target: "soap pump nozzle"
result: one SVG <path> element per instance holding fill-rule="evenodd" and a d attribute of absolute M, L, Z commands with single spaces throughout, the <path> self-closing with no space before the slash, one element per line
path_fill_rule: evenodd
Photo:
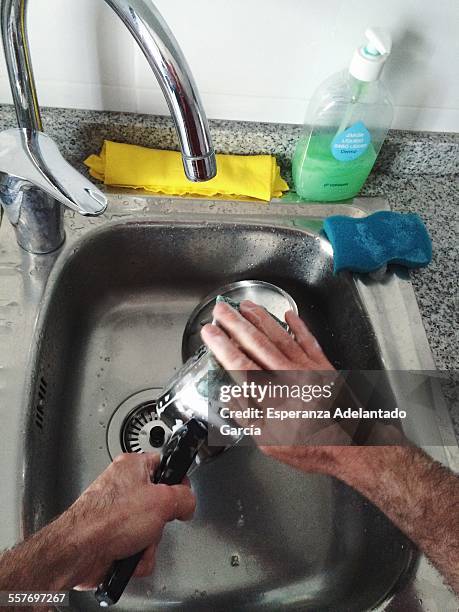
<path fill-rule="evenodd" d="M 392 41 L 389 32 L 381 28 L 370 28 L 366 28 L 365 35 L 368 41 L 367 44 L 356 49 L 350 65 L 349 71 L 352 76 L 361 81 L 369 82 L 377 80 L 379 77 L 385 62 L 391 51 Z"/>

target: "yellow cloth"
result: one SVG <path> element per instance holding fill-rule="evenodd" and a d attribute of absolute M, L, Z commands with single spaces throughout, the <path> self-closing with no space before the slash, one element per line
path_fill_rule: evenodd
<path fill-rule="evenodd" d="M 196 183 L 188 180 L 185 176 L 180 153 L 173 151 L 156 150 L 133 145 L 105 141 L 100 155 L 91 155 L 84 162 L 90 169 L 91 176 L 102 181 L 107 185 L 134 188 L 141 188 L 151 192 L 170 195 L 233 196 L 240 196 L 268 201 L 275 197 L 281 196 L 283 191 L 288 190 L 288 184 L 282 179 L 275 157 L 268 155 L 245 156 L 241 155 L 217 155 L 217 176 L 209 181 Z"/>

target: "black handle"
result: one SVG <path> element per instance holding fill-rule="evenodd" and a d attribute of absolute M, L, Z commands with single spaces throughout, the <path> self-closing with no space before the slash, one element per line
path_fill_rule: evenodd
<path fill-rule="evenodd" d="M 201 422 L 193 418 L 177 430 L 170 439 L 162 455 L 161 462 L 153 478 L 154 483 L 172 485 L 181 483 L 185 477 L 195 458 L 200 446 L 207 435 L 207 427 Z M 132 556 L 115 562 L 96 591 L 95 596 L 100 606 L 106 607 L 116 604 L 122 595 L 139 562 L 143 555 L 143 550 Z"/>
<path fill-rule="evenodd" d="M 114 562 L 112 566 L 102 582 L 97 589 L 95 595 L 96 599 L 101 607 L 107 607 L 116 604 L 122 595 L 127 585 L 143 555 L 143 550 L 130 557 Z"/>

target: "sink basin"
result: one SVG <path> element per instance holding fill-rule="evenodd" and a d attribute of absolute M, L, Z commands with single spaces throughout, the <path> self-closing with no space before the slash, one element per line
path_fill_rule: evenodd
<path fill-rule="evenodd" d="M 109 436 L 121 436 L 116 415 L 127 399 L 145 391 L 154 398 L 181 363 L 182 334 L 192 309 L 215 288 L 243 278 L 269 281 L 288 291 L 335 366 L 344 369 L 380 369 L 386 367 L 428 367 L 430 355 L 416 309 L 404 338 L 392 343 L 387 323 L 401 304 L 414 300 L 409 280 L 399 271 L 388 276 L 385 287 L 347 275 L 333 276 L 330 245 L 316 233 L 321 218 L 338 207 L 272 204 L 260 214 L 260 206 L 224 203 L 184 202 L 113 194 L 108 215 L 102 219 L 81 219 L 69 214 L 66 221 L 67 241 L 62 251 L 52 256 L 34 256 L 5 247 L 11 266 L 22 279 L 16 290 L 24 298 L 21 344 L 29 342 L 28 371 L 19 400 L 22 410 L 17 432 L 22 443 L 16 451 L 17 488 L 12 502 L 22 506 L 22 521 L 15 534 L 34 532 L 71 504 L 110 462 Z M 337 480 L 316 474 L 306 476 L 263 456 L 256 448 L 240 446 L 194 471 L 191 479 L 199 502 L 193 521 L 168 525 L 158 551 L 156 572 L 149 578 L 132 580 L 116 609 L 123 611 L 162 610 L 309 610 L 317 612 L 382 608 L 416 573 L 417 553 L 407 538 L 369 502 Z M 92 593 L 71 592 L 71 610 L 98 610 Z M 353 216 L 364 215 L 369 208 L 357 205 L 338 208 Z M 370 209 L 384 204 L 370 201 Z M 19 356 L 10 368 L 21 365 Z"/>

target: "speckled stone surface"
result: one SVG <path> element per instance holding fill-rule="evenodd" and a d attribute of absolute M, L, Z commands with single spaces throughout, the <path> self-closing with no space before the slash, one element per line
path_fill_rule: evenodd
<path fill-rule="evenodd" d="M 387 197 L 392 209 L 402 212 L 417 212 L 425 222 L 433 242 L 433 261 L 428 267 L 411 273 L 412 280 L 431 349 L 438 369 L 451 371 L 450 382 L 445 384 L 444 390 L 449 402 L 459 440 L 459 405 L 454 388 L 457 381 L 452 373 L 459 369 L 457 309 L 459 304 L 457 274 L 458 268 L 459 134 L 414 133 L 393 131 L 388 136 L 374 168 L 360 195 Z M 65 157 L 81 171 L 87 172 L 82 160 L 90 154 L 99 151 L 104 139 L 166 149 L 178 149 L 178 143 L 172 120 L 166 117 L 120 113 L 44 108 L 42 112 L 45 131 L 55 139 Z M 276 155 L 284 178 L 291 184 L 290 161 L 296 142 L 302 131 L 302 126 L 222 121 L 210 121 L 216 152 L 245 154 L 268 153 Z M 11 106 L 1 105 L 0 110 L 0 130 L 16 126 L 14 111 Z"/>
<path fill-rule="evenodd" d="M 172 118 L 138 114 L 64 109 L 42 108 L 44 130 L 54 138 L 69 161 L 77 165 L 88 155 L 99 151 L 104 139 L 166 149 L 178 149 L 178 142 Z M 386 139 L 373 171 L 403 176 L 417 174 L 440 175 L 459 173 L 459 134 L 418 133 L 391 131 Z M 211 120 L 210 127 L 216 151 L 220 153 L 251 154 L 270 153 L 276 156 L 284 176 L 289 181 L 291 158 L 297 141 L 304 127 L 297 125 Z M 0 130 L 16 126 L 14 110 L 11 105 L 0 105 Z"/>
<path fill-rule="evenodd" d="M 401 212 L 417 212 L 426 224 L 433 243 L 433 261 L 428 267 L 411 271 L 411 277 L 437 367 L 441 369 L 459 369 L 459 356 L 457 344 L 458 238 L 458 224 L 459 182 L 456 176 L 428 176 L 398 177 L 385 174 L 374 174 L 361 191 L 361 195 L 375 196 L 382 195 L 386 197 L 392 209 Z"/>
<path fill-rule="evenodd" d="M 429 175 L 397 176 L 374 172 L 361 191 L 361 195 L 373 196 L 380 195 L 387 199 L 392 209 L 401 212 L 417 212 L 425 223 L 433 242 L 433 259 L 429 267 L 411 271 L 410 274 L 425 329 L 437 368 L 449 371 L 448 379 L 442 385 L 443 391 L 448 403 L 457 438 L 459 443 L 459 419 L 458 374 L 459 370 L 458 319 L 459 295 L 458 291 L 459 239 L 458 207 L 459 203 L 459 177 L 454 175 L 436 176 Z"/>

